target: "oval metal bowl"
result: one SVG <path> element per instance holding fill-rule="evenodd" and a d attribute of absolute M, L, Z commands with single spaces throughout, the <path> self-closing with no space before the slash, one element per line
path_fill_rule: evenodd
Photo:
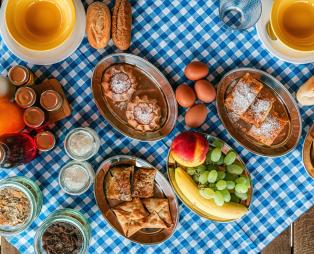
<path fill-rule="evenodd" d="M 267 73 L 253 68 L 238 68 L 240 69 L 233 70 L 227 73 L 220 81 L 217 90 L 217 108 L 218 114 L 224 126 L 231 136 L 239 143 L 248 150 L 255 154 L 270 157 L 277 157 L 288 153 L 296 147 L 300 139 L 302 128 L 301 118 L 298 107 L 292 96 L 282 83 Z M 236 128 L 230 119 L 227 111 L 224 105 L 226 94 L 229 86 L 233 85 L 239 79 L 247 73 L 250 73 L 253 77 L 261 82 L 270 89 L 285 108 L 289 117 L 290 122 L 288 135 L 283 142 L 269 147 L 261 144 L 255 141 Z"/>
<path fill-rule="evenodd" d="M 110 124 L 119 132 L 129 137 L 142 141 L 150 141 L 159 140 L 168 135 L 172 130 L 176 124 L 178 112 L 177 105 L 174 92 L 170 84 L 164 75 L 153 65 L 144 59 L 134 55 L 125 53 L 118 53 L 109 55 L 101 60 L 97 65 L 93 73 L 92 80 L 92 90 L 95 101 L 98 108 L 101 113 Z M 109 66 L 121 63 L 126 63 L 135 66 L 141 70 L 155 85 L 163 96 L 167 105 L 167 115 L 165 116 L 165 120 L 161 128 L 156 131 L 144 133 L 137 131 L 124 122 L 120 120 L 110 108 L 103 93 L 101 85 L 103 73 Z"/>
<path fill-rule="evenodd" d="M 212 215 L 200 209 L 193 205 L 191 201 L 187 199 L 180 189 L 176 182 L 175 177 L 175 170 L 177 166 L 180 166 L 172 159 L 170 154 L 171 150 L 169 150 L 167 162 L 167 169 L 168 177 L 169 181 L 180 200 L 193 212 L 197 214 L 202 217 L 212 221 L 225 223 L 239 220 L 241 218 L 234 220 L 226 220 Z M 244 205 L 249 209 L 252 202 L 253 194 L 253 183 L 249 172 L 245 164 L 237 153 L 237 159 L 244 167 L 244 174 L 249 178 L 251 183 L 251 187 L 249 188 L 248 197 Z M 222 150 L 225 155 L 228 151 L 233 150 L 231 147 L 222 140 L 209 134 L 199 132 L 207 138 L 210 145 L 216 140 L 222 142 L 224 145 Z"/>
<path fill-rule="evenodd" d="M 160 171 L 157 170 L 155 180 L 154 197 L 163 198 L 168 198 L 170 210 L 173 222 L 173 224 L 170 228 L 164 229 L 142 229 L 130 237 L 129 238 L 124 235 L 121 227 L 115 215 L 111 209 L 114 205 L 106 197 L 104 188 L 105 184 L 105 177 L 110 168 L 119 165 L 132 165 L 137 167 L 154 168 L 151 164 L 143 160 L 133 156 L 123 155 L 118 155 L 105 160 L 100 166 L 96 174 L 94 189 L 94 193 L 97 204 L 103 216 L 111 227 L 122 236 L 136 243 L 147 245 L 152 245 L 161 243 L 171 237 L 175 230 L 179 219 L 178 209 L 178 202 L 176 196 L 167 180 Z"/>
<path fill-rule="evenodd" d="M 305 138 L 302 151 L 303 159 L 303 163 L 306 170 L 309 175 L 313 178 L 314 178 L 314 125 L 312 125 L 309 130 Z"/>

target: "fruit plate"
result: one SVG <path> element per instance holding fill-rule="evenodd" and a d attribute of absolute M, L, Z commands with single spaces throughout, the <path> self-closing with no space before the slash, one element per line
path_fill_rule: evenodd
<path fill-rule="evenodd" d="M 176 168 L 180 166 L 174 159 L 171 153 L 171 149 L 169 152 L 167 162 L 167 171 L 169 180 L 172 187 L 181 201 L 193 212 L 204 218 L 208 219 L 212 221 L 225 223 L 235 221 L 241 218 L 231 219 L 221 218 L 210 213 L 210 211 L 204 211 L 204 209 L 201 209 L 185 196 L 182 191 L 179 184 L 177 182 L 175 176 L 175 172 Z M 248 178 L 250 182 L 250 187 L 248 191 L 248 196 L 246 200 L 241 202 L 247 209 L 247 213 L 249 209 L 252 202 L 253 194 L 253 185 L 250 174 L 240 156 L 236 152 L 236 160 L 243 166 L 244 170 L 242 174 Z M 203 133 L 198 133 L 205 137 L 209 143 L 211 148 L 214 142 L 219 142 L 223 145 L 221 149 L 222 153 L 225 154 L 232 150 L 234 151 L 231 147 L 222 140 L 209 134 Z"/>
<path fill-rule="evenodd" d="M 217 109 L 219 117 L 226 129 L 233 138 L 244 147 L 251 152 L 258 155 L 270 157 L 279 157 L 293 150 L 299 142 L 302 129 L 302 125 L 300 113 L 297 104 L 292 96 L 282 83 L 267 73 L 253 68 L 240 68 L 228 72 L 221 80 L 218 85 L 217 92 Z M 262 83 L 267 91 L 272 94 L 276 101 L 273 105 L 275 111 L 280 114 L 284 114 L 289 121 L 289 123 L 279 136 L 283 137 L 279 141 L 269 146 L 264 145 L 256 141 L 248 135 L 246 135 L 246 131 L 242 131 L 243 124 L 237 124 L 242 121 L 234 122 L 228 113 L 225 107 L 225 99 L 232 86 L 236 84 L 239 79 L 248 73 L 254 78 Z"/>
<path fill-rule="evenodd" d="M 114 128 L 121 133 L 129 137 L 142 141 L 152 141 L 159 140 L 168 135 L 172 130 L 176 124 L 178 112 L 176 99 L 172 87 L 164 75 L 153 65 L 144 59 L 135 55 L 124 53 L 116 53 L 105 57 L 96 65 L 92 78 L 92 88 L 94 99 L 98 108 L 101 113 L 110 124 Z M 139 82 L 133 97 L 146 95 L 157 101 L 161 109 L 161 127 L 155 131 L 147 132 L 141 132 L 136 130 L 130 126 L 125 118 L 126 106 L 121 103 L 117 105 L 113 104 L 111 100 L 104 95 L 102 87 L 103 75 L 106 69 L 116 64 L 125 64 L 131 67 L 136 78 Z"/>
<path fill-rule="evenodd" d="M 179 217 L 179 210 L 177 198 L 168 181 L 160 171 L 156 170 L 154 194 L 154 198 L 168 198 L 170 211 L 172 217 L 173 225 L 166 229 L 142 229 L 130 237 L 126 237 L 123 233 L 122 229 L 116 217 L 111 208 L 122 202 L 107 199 L 104 188 L 105 186 L 105 177 L 110 168 L 114 166 L 128 166 L 132 165 L 138 168 L 140 167 L 149 168 L 154 168 L 151 164 L 143 160 L 133 156 L 123 155 L 117 155 L 109 158 L 102 162 L 96 174 L 94 188 L 94 193 L 97 204 L 103 216 L 108 223 L 117 233 L 133 242 L 145 245 L 155 245 L 163 242 L 172 236 L 175 231 Z"/>

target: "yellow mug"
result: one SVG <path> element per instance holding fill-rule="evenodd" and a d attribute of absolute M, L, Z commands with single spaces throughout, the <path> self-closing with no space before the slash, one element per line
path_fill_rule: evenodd
<path fill-rule="evenodd" d="M 314 51 L 314 0 L 274 0 L 271 13 L 270 21 L 267 25 L 267 31 L 271 39 L 275 40 L 278 39 L 282 43 L 291 49 L 304 52 L 309 52 Z"/>
<path fill-rule="evenodd" d="M 59 46 L 69 38 L 74 28 L 76 16 L 73 0 L 8 0 L 5 11 L 5 20 L 7 29 L 10 35 L 17 43 L 26 48 L 33 50 L 41 51 L 50 50 Z"/>

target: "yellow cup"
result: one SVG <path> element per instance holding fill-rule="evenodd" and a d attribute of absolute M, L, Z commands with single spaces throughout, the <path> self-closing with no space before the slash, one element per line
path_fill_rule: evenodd
<path fill-rule="evenodd" d="M 267 31 L 271 39 L 278 39 L 282 43 L 291 49 L 304 52 L 309 52 L 314 51 L 314 0 L 274 0 L 271 13 L 270 21 L 267 26 Z"/>
<path fill-rule="evenodd" d="M 76 17 L 73 0 L 8 0 L 8 1 L 5 11 L 5 20 L 7 29 L 10 35 L 17 43 L 26 48 L 33 50 L 41 51 L 50 50 L 59 46 L 70 37 L 75 25 Z"/>

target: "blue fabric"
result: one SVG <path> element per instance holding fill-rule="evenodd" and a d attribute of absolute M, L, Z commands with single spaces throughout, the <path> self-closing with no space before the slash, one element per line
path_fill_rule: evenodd
<path fill-rule="evenodd" d="M 233 223 L 221 224 L 205 220 L 189 211 L 184 205 L 180 203 L 180 222 L 172 238 L 157 246 L 142 246 L 131 242 L 118 235 L 104 220 L 96 205 L 92 189 L 78 197 L 69 196 L 61 191 L 57 179 L 60 168 L 70 160 L 63 148 L 63 141 L 67 132 L 74 127 L 89 126 L 95 130 L 101 138 L 101 147 L 97 156 L 90 160 L 96 170 L 104 158 L 118 154 L 128 154 L 135 155 L 150 162 L 166 174 L 165 159 L 173 136 L 186 129 L 184 122 L 184 109 L 180 107 L 177 127 L 163 141 L 144 143 L 132 140 L 115 131 L 99 113 L 93 100 L 90 81 L 94 67 L 104 56 L 117 51 L 111 42 L 106 49 L 97 51 L 90 47 L 85 38 L 79 49 L 63 62 L 48 66 L 33 66 L 22 62 L 9 52 L 4 43 L 0 40 L 0 73 L 5 76 L 9 67 L 15 64 L 24 64 L 31 68 L 40 81 L 53 76 L 60 81 L 73 109 L 73 115 L 51 127 L 58 140 L 56 147 L 53 151 L 40 154 L 38 158 L 30 164 L 11 170 L 0 172 L 1 179 L 16 175 L 25 175 L 38 183 L 44 194 L 44 205 L 41 213 L 29 229 L 17 236 L 8 238 L 10 242 L 18 248 L 21 253 L 33 253 L 33 239 L 36 229 L 51 212 L 64 207 L 74 208 L 84 213 L 92 228 L 92 238 L 90 244 L 89 253 L 203 253 L 257 253 L 262 249 L 303 213 L 314 204 L 314 182 L 306 173 L 301 160 L 301 150 L 305 135 L 314 118 L 313 109 L 309 107 L 301 108 L 304 129 L 300 143 L 294 151 L 285 156 L 275 159 L 256 156 L 244 149 L 227 133 L 218 117 L 214 102 L 208 105 L 209 115 L 206 123 L 202 126 L 202 130 L 222 138 L 239 152 L 252 175 L 255 190 L 251 210 L 242 220 Z M 133 25 L 132 44 L 129 51 L 150 61 L 162 71 L 174 88 L 181 83 L 191 83 L 184 78 L 183 70 L 189 62 L 195 59 L 209 63 L 210 72 L 209 80 L 216 85 L 222 76 L 228 71 L 238 67 L 252 67 L 266 71 L 281 81 L 292 94 L 309 78 L 314 74 L 314 68 L 312 64 L 298 66 L 281 61 L 268 53 L 259 41 L 255 28 L 242 32 L 231 31 L 221 27 L 218 15 L 218 1 L 189 1 L 183 0 L 165 1 L 153 1 L 139 0 L 131 2 L 133 6 Z M 93 1 L 85 1 L 85 7 Z"/>

